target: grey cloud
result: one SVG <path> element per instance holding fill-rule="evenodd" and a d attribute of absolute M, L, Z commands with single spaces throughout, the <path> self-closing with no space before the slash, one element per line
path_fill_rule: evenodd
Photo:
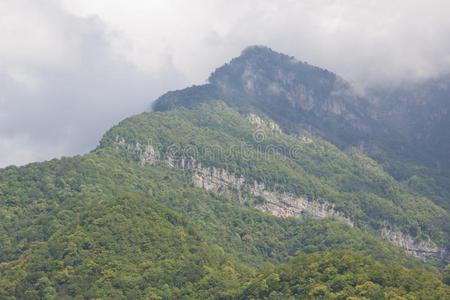
<path fill-rule="evenodd" d="M 70 55 L 67 62 L 66 57 L 52 66 L 34 64 L 21 66 L 19 73 L 10 72 L 11 66 L 0 69 L 0 167 L 12 164 L 21 164 L 36 160 L 43 160 L 64 155 L 80 154 L 93 149 L 104 132 L 115 123 L 128 116 L 148 109 L 152 100 L 169 88 L 183 85 L 183 81 L 177 75 L 175 71 L 169 69 L 159 74 L 158 78 L 141 71 L 121 57 L 111 51 L 103 26 L 98 20 L 90 18 L 75 18 L 61 10 L 57 13 L 63 14 L 63 22 L 59 23 L 66 35 L 63 40 L 74 40 L 77 46 Z M 48 48 L 58 45 L 51 45 L 54 40 L 48 39 Z M 55 13 L 55 8 L 51 7 L 51 13 Z M 45 10 L 39 13 L 49 13 Z"/>
<path fill-rule="evenodd" d="M 254 8 L 240 12 L 240 17 L 235 19 L 227 33 L 215 37 L 214 44 L 225 48 L 224 54 L 236 53 L 249 43 L 267 45 L 274 49 L 329 69 L 358 84 L 369 85 L 404 82 L 424 79 L 445 74 L 450 72 L 450 20 L 447 15 L 450 10 L 450 2 L 441 0 L 421 1 L 412 0 L 390 1 L 381 0 L 371 1 L 348 0 L 344 1 L 316 0 L 311 1 L 278 1 L 263 5 L 251 1 Z"/>
<path fill-rule="evenodd" d="M 400 82 L 406 80 L 418 80 L 450 72 L 450 20 L 448 16 L 450 2 L 445 0 L 366 0 L 303 0 L 299 1 L 287 0 L 272 1 L 260 0 L 247 0 L 237 1 L 215 0 L 210 1 L 196 0 L 187 1 L 181 0 L 135 0 L 130 7 L 125 0 L 96 0 L 94 6 L 90 0 L 71 1 L 64 0 L 73 7 L 80 3 L 77 13 L 97 15 L 110 26 L 121 32 L 133 45 L 131 49 L 124 47 L 124 54 L 136 64 L 151 69 L 158 69 L 158 63 L 168 54 L 177 68 L 192 84 L 204 80 L 212 69 L 239 53 L 244 47 L 254 44 L 261 44 L 334 71 L 346 78 L 364 84 Z"/>

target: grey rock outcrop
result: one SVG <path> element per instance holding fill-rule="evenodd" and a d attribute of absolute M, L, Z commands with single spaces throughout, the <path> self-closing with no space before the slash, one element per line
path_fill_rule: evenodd
<path fill-rule="evenodd" d="M 386 227 L 382 227 L 380 231 L 381 235 L 388 240 L 393 244 L 403 249 L 407 252 L 415 256 L 425 259 L 432 256 L 437 256 L 443 258 L 446 256 L 446 251 L 436 246 L 431 240 L 423 241 L 419 241 L 414 239 L 409 235 L 407 235 L 399 231 L 390 229 Z"/>
<path fill-rule="evenodd" d="M 235 190 L 240 191 L 239 202 L 250 202 L 254 197 L 263 200 L 251 202 L 256 209 L 278 217 L 298 217 L 307 216 L 319 219 L 333 218 L 354 227 L 352 220 L 334 208 L 334 204 L 309 199 L 289 193 L 274 191 L 267 188 L 264 183 L 258 182 L 245 177 L 233 174 L 224 169 L 212 167 L 203 167 L 195 158 L 174 158 L 168 154 L 160 154 L 151 144 L 128 143 L 122 138 L 116 137 L 115 151 L 125 151 L 135 156 L 141 166 L 151 165 L 158 161 L 164 161 L 171 167 L 182 169 L 191 173 L 194 185 L 219 195 Z M 409 235 L 383 226 L 379 231 L 381 235 L 394 245 L 398 246 L 412 255 L 426 259 L 430 257 L 439 257 L 444 260 L 448 260 L 448 253 L 434 244 L 431 240 L 425 241 L 420 241 Z M 263 123 L 266 122 L 255 115 L 249 117 L 256 126 L 263 126 L 272 130 L 277 130 L 276 126 Z"/>
<path fill-rule="evenodd" d="M 232 188 L 248 191 L 252 196 L 264 199 L 263 203 L 256 204 L 255 208 L 270 214 L 280 217 L 298 217 L 306 215 L 319 219 L 330 218 L 335 218 L 353 227 L 353 222 L 334 209 L 333 205 L 326 203 L 322 203 L 316 200 L 312 201 L 302 197 L 299 197 L 289 193 L 282 193 L 268 190 L 264 184 L 256 181 L 252 182 L 244 177 L 238 177 L 229 173 L 225 170 L 212 167 L 210 168 L 200 168 L 193 169 L 193 181 L 196 186 L 219 194 Z"/>

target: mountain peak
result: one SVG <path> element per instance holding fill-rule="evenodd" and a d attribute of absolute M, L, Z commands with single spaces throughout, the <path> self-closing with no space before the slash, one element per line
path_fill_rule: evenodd
<path fill-rule="evenodd" d="M 247 57 L 261 56 L 268 55 L 279 56 L 279 55 L 287 57 L 288 56 L 273 50 L 269 47 L 262 45 L 253 45 L 247 47 L 241 51 L 241 53 L 240 57 Z"/>
<path fill-rule="evenodd" d="M 333 73 L 321 68 L 300 61 L 293 57 L 277 52 L 266 46 L 251 46 L 244 49 L 239 56 L 215 70 L 209 78 L 209 84 L 201 86 L 196 86 L 180 91 L 168 93 L 157 100 L 153 106 L 154 110 L 164 110 L 177 105 L 189 106 L 198 102 L 221 99 L 233 105 L 239 110 L 245 111 L 249 106 L 255 108 L 272 116 L 275 112 L 281 118 L 298 119 L 302 113 L 311 113 L 317 116 L 330 113 L 339 114 L 345 109 L 345 102 L 354 98 L 349 84 Z"/>
<path fill-rule="evenodd" d="M 234 58 L 229 62 L 215 70 L 211 75 L 209 79 L 210 83 L 214 83 L 221 80 L 228 75 L 236 76 L 244 74 L 237 74 L 239 73 L 250 72 L 249 67 L 254 71 L 264 71 L 264 73 L 270 72 L 272 67 L 282 67 L 280 68 L 290 67 L 296 64 L 307 64 L 299 62 L 293 57 L 277 52 L 266 46 L 254 45 L 255 46 L 250 46 L 244 49 L 239 56 Z"/>
<path fill-rule="evenodd" d="M 319 68 L 300 61 L 293 57 L 274 51 L 270 48 L 265 46 L 251 46 L 244 49 L 239 56 L 214 71 L 209 78 L 210 83 L 226 89 L 238 90 L 250 95 L 271 94 L 275 96 L 282 94 L 287 90 L 294 91 L 301 89 L 316 95 L 323 94 L 326 98 L 333 89 L 338 78 L 335 74 L 324 69 Z"/>
<path fill-rule="evenodd" d="M 353 91 L 350 85 L 335 74 L 326 70 L 298 60 L 293 57 L 274 51 L 268 47 L 262 46 L 251 46 L 244 49 L 240 55 L 215 70 L 209 78 L 209 83 L 201 86 L 195 86 L 182 90 L 167 93 L 154 102 L 153 109 L 157 111 L 163 111 L 179 106 L 191 107 L 200 102 L 208 102 L 220 99 L 240 112 L 257 111 L 263 113 L 277 122 L 284 128 L 295 128 L 299 125 L 314 129 L 315 132 L 327 132 L 327 128 L 345 127 L 339 137 L 332 140 L 337 144 L 344 143 L 341 141 L 355 140 L 367 134 L 367 126 L 364 126 L 369 118 L 361 108 L 364 104 Z"/>
<path fill-rule="evenodd" d="M 278 60 L 280 62 L 301 63 L 295 57 L 284 54 L 285 53 L 278 52 L 267 46 L 261 45 L 252 45 L 247 47 L 242 50 L 240 55 L 231 61 L 265 61 L 269 60 L 271 61 Z M 304 64 L 308 65 L 307 63 L 303 63 Z"/>

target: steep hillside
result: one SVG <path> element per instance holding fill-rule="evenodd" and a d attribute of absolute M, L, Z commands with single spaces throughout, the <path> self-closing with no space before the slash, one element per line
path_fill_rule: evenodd
<path fill-rule="evenodd" d="M 380 239 L 338 221 L 273 217 L 242 205 L 225 196 L 217 197 L 193 186 L 190 174 L 162 162 L 147 166 L 118 159 L 114 150 L 105 148 L 83 157 L 69 158 L 31 165 L 20 168 L 11 167 L 0 171 L 1 192 L 1 264 L 0 297 L 7 299 L 16 297 L 20 299 L 61 299 L 74 297 L 123 299 L 161 297 L 165 299 L 181 298 L 232 297 L 241 290 L 242 282 L 252 279 L 258 270 L 271 263 L 281 262 L 294 255 L 336 249 L 350 249 L 360 251 L 387 263 L 392 260 L 403 262 L 406 267 L 424 269 L 423 265 Z"/>
<path fill-rule="evenodd" d="M 448 288 L 444 286 L 429 273 L 418 270 L 408 270 L 395 263 L 389 265 L 385 265 L 375 261 L 369 257 L 362 256 L 353 252 L 342 251 L 338 252 L 329 252 L 318 254 L 302 255 L 293 259 L 287 263 L 265 271 L 247 284 L 243 292 L 239 295 L 238 299 L 428 299 L 446 299 L 449 294 Z"/>
<path fill-rule="evenodd" d="M 426 198 L 416 195 L 390 177 L 380 166 L 360 152 L 354 149 L 346 153 L 326 141 L 301 131 L 296 134 L 285 134 L 277 124 L 254 114 L 242 115 L 222 102 L 199 104 L 190 109 L 182 108 L 160 113 L 147 113 L 126 120 L 108 132 L 101 143 L 102 147 L 113 149 L 125 159 L 149 166 L 156 161 L 165 161 L 169 164 L 192 173 L 193 180 L 198 185 L 219 194 L 228 193 L 231 198 L 275 215 L 288 216 L 300 216 L 305 213 L 319 218 L 332 217 L 357 227 L 378 232 L 397 242 L 401 243 L 411 251 L 417 250 L 416 254 L 429 252 L 445 256 L 449 233 L 446 224 L 450 214 Z"/>
<path fill-rule="evenodd" d="M 334 73 L 299 61 L 292 57 L 275 52 L 266 47 L 254 46 L 244 50 L 241 55 L 218 69 L 211 75 L 207 84 L 165 94 L 154 103 L 154 110 L 162 111 L 178 106 L 192 106 L 196 103 L 221 99 L 241 113 L 245 113 L 258 111 L 277 122 L 287 132 L 296 132 L 301 128 L 326 139 L 342 149 L 356 147 L 378 162 L 394 177 L 419 193 L 430 198 L 443 208 L 450 211 L 450 175 L 448 171 L 449 138 L 446 130 L 448 121 L 448 106 L 450 102 L 449 76 L 427 82 L 395 89 L 379 88 L 370 90 L 363 96 L 355 92 L 351 85 Z"/>
<path fill-rule="evenodd" d="M 376 114 L 376 118 L 394 130 L 403 137 L 403 143 L 394 145 L 391 155 L 378 155 L 392 173 L 400 180 L 404 181 L 415 190 L 435 199 L 437 203 L 450 211 L 450 174 L 449 170 L 450 164 L 450 137 L 448 129 L 450 125 L 450 76 L 443 77 L 422 82 L 394 88 L 383 88 L 372 90 L 370 94 L 374 100 L 372 111 Z"/>
<path fill-rule="evenodd" d="M 186 217 L 179 214 L 158 203 L 161 196 L 152 196 L 152 192 L 142 193 L 144 178 L 137 181 L 138 175 L 118 161 L 91 156 L 80 158 L 73 158 L 32 165 L 22 169 L 9 168 L 1 172 L 1 207 L 0 212 L 2 223 L 1 234 L 0 299 L 43 299 L 86 298 L 132 299 L 159 296 L 166 298 L 208 295 L 212 293 L 219 295 L 238 285 L 241 278 L 251 273 L 249 268 L 227 254 Z M 146 186 L 149 190 L 156 177 Z M 220 277 L 220 284 L 216 283 L 215 277 Z"/>
<path fill-rule="evenodd" d="M 201 86 L 194 86 L 181 91 L 169 92 L 158 99 L 154 104 L 154 109 L 159 112 L 175 106 L 189 106 L 199 102 L 221 99 L 240 112 L 258 111 L 266 115 L 275 121 L 288 131 L 296 131 L 300 128 L 304 128 L 328 138 L 338 145 L 356 144 L 369 134 L 375 135 L 384 129 L 379 126 L 375 126 L 375 122 L 365 109 L 367 100 L 358 96 L 352 89 L 349 84 L 335 74 L 299 61 L 292 57 L 275 52 L 266 47 L 254 46 L 244 50 L 241 55 L 218 69 L 210 76 L 208 84 Z"/>
<path fill-rule="evenodd" d="M 155 103 L 155 112 L 148 112 L 125 119 L 106 133 L 95 150 L 87 155 L 0 169 L 0 299 L 345 299 L 351 297 L 374 299 L 446 299 L 449 295 L 448 267 L 450 240 L 449 211 L 433 202 L 428 193 L 395 178 L 361 146 L 368 137 L 376 137 L 371 143 L 382 143 L 395 126 L 377 127 L 378 117 L 369 110 L 374 107 L 354 93 L 349 85 L 332 73 L 262 47 L 250 47 L 241 56 L 212 73 L 209 84 L 166 94 Z M 393 162 L 394 155 L 385 147 L 385 161 Z"/>
<path fill-rule="evenodd" d="M 339 249 L 358 251 L 375 258 L 385 267 L 393 260 L 415 270 L 436 272 L 375 236 L 365 233 L 338 220 L 328 219 L 274 217 L 243 205 L 227 195 L 217 196 L 194 186 L 191 173 L 162 162 L 141 166 L 139 160 L 118 158 L 124 153 L 106 147 L 84 157 L 68 158 L 16 168 L 12 167 L 0 171 L 1 193 L 1 277 L 0 284 L 1 298 L 37 299 L 92 298 L 110 298 L 114 299 L 141 298 L 236 298 L 249 281 L 270 264 L 284 261 L 293 255 Z M 440 280 L 430 273 L 425 285 L 429 287 Z"/>

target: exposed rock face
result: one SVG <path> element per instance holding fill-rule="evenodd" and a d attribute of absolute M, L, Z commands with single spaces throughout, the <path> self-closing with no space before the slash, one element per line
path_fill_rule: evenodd
<path fill-rule="evenodd" d="M 306 215 L 317 219 L 334 218 L 343 222 L 353 227 L 354 225 L 352 221 L 334 208 L 332 204 L 320 202 L 316 200 L 311 200 L 288 193 L 282 193 L 275 191 L 271 191 L 262 183 L 240 176 L 235 175 L 223 169 L 212 167 L 203 167 L 199 162 L 192 158 L 174 158 L 169 155 L 162 155 L 151 145 L 146 145 L 138 143 L 127 143 L 122 137 L 116 137 L 115 151 L 125 151 L 135 156 L 141 165 L 151 165 L 158 161 L 165 161 L 169 166 L 182 169 L 191 172 L 194 185 L 217 194 L 221 194 L 233 190 L 237 190 L 254 197 L 260 198 L 264 201 L 253 204 L 255 208 L 264 212 L 280 217 L 300 217 Z M 393 244 L 404 249 L 407 253 L 426 259 L 430 257 L 439 257 L 444 260 L 448 260 L 448 255 L 447 251 L 438 247 L 431 241 L 417 241 L 411 236 L 398 231 L 384 227 L 380 230 L 380 234 Z M 272 130 L 278 130 L 278 127 L 271 124 L 255 115 L 248 115 L 251 122 L 259 127 L 263 126 Z M 242 203 L 251 200 L 244 197 L 241 201 Z M 305 142 L 310 142 L 309 138 L 305 137 Z"/>
<path fill-rule="evenodd" d="M 137 156 L 141 166 L 147 165 L 151 165 L 159 159 L 159 153 L 155 150 L 153 146 L 149 144 L 143 145 L 138 142 L 134 143 L 126 143 L 125 139 L 121 137 L 117 136 L 116 138 L 115 147 L 116 152 L 119 152 L 121 150 L 125 150 Z"/>
<path fill-rule="evenodd" d="M 195 185 L 218 194 L 222 193 L 232 188 L 248 191 L 252 196 L 264 198 L 264 202 L 255 205 L 255 208 L 278 217 L 300 217 L 306 215 L 319 219 L 330 218 L 334 218 L 343 222 L 353 227 L 353 222 L 338 211 L 334 209 L 333 205 L 313 200 L 313 201 L 288 193 L 282 193 L 268 190 L 263 183 L 259 183 L 255 181 L 251 183 L 244 177 L 238 177 L 229 173 L 225 170 L 212 167 L 210 168 L 202 168 L 198 163 L 193 170 L 193 181 Z M 411 236 L 385 227 L 381 229 L 381 235 L 393 244 L 403 249 L 410 254 L 425 259 L 432 257 L 439 257 L 444 260 L 448 260 L 448 254 L 445 250 L 438 247 L 430 240 L 426 241 L 417 241 Z"/>
<path fill-rule="evenodd" d="M 256 188 L 252 191 L 254 195 L 262 197 L 266 200 L 266 202 L 256 206 L 256 208 L 276 216 L 283 217 L 298 217 L 306 214 L 307 215 L 320 219 L 329 218 L 335 218 L 353 227 L 353 222 L 334 209 L 333 205 L 326 203 L 322 203 L 315 200 L 311 201 L 288 193 L 283 193 L 273 192 L 263 189 Z"/>
<path fill-rule="evenodd" d="M 446 255 L 446 251 L 437 247 L 432 241 L 418 241 L 414 240 L 411 236 L 404 234 L 402 232 L 389 229 L 390 228 L 383 227 L 380 231 L 382 236 L 389 240 L 393 244 L 404 249 L 407 252 L 411 254 L 425 259 L 432 256 L 438 256 L 444 259 Z"/>
<path fill-rule="evenodd" d="M 228 172 L 225 170 L 212 167 L 205 168 L 198 162 L 194 159 L 175 159 L 168 155 L 163 155 L 169 166 L 187 170 L 192 172 L 192 180 L 195 185 L 204 189 L 218 194 L 235 189 L 242 190 L 253 196 L 262 198 L 265 202 L 256 204 L 255 208 L 279 217 L 299 217 L 305 215 L 320 219 L 332 217 L 354 226 L 351 220 L 343 216 L 340 212 L 336 211 L 332 205 L 311 200 L 288 193 L 282 193 L 268 190 L 263 183 L 252 181 L 242 176 L 237 176 Z M 139 143 L 129 144 L 124 141 L 125 140 L 117 136 L 116 141 L 116 151 L 123 150 L 130 152 L 137 156 L 141 165 L 150 165 L 154 163 L 161 157 L 151 145 L 143 145 Z M 259 124 L 266 126 L 275 130 L 279 129 L 275 123 L 271 124 L 254 115 L 250 117 Z M 242 199 L 244 202 L 250 199 Z"/>
<path fill-rule="evenodd" d="M 192 178 L 195 185 L 205 189 L 219 194 L 230 188 L 242 188 L 245 183 L 245 177 L 238 177 L 222 169 L 218 169 L 213 167 L 209 168 L 202 168 L 200 164 L 197 164 L 193 170 L 192 168 L 193 173 Z"/>
<path fill-rule="evenodd" d="M 237 91 L 254 98 L 259 102 L 274 105 L 279 104 L 280 100 L 294 110 L 300 112 L 311 112 L 318 115 L 329 114 L 340 115 L 346 112 L 347 108 L 346 101 L 356 99 L 356 95 L 350 85 L 337 75 L 326 70 L 315 67 L 283 54 L 277 53 L 266 47 L 253 46 L 246 49 L 236 58 L 229 63 L 217 69 L 209 79 L 210 84 L 224 91 Z"/>
<path fill-rule="evenodd" d="M 155 150 L 152 145 L 147 144 L 146 146 L 145 144 L 144 150 L 141 152 L 139 156 L 140 160 L 140 164 L 143 166 L 145 165 L 154 163 L 157 159 L 157 154 Z"/>
<path fill-rule="evenodd" d="M 193 180 L 195 185 L 219 194 L 232 188 L 248 191 L 252 196 L 264 198 L 264 202 L 255 206 L 255 208 L 279 217 L 297 217 L 305 215 L 320 219 L 332 217 L 342 221 L 353 227 L 353 224 L 351 220 L 345 217 L 339 212 L 334 209 L 333 206 L 326 203 L 322 203 L 318 201 L 312 201 L 287 193 L 281 193 L 268 190 L 263 183 L 259 183 L 255 181 L 251 183 L 244 177 L 238 177 L 222 169 L 213 168 L 202 168 L 197 166 L 193 171 Z"/>
<path fill-rule="evenodd" d="M 300 135 L 296 135 L 298 141 L 304 144 L 309 144 L 313 143 L 313 140 L 307 136 L 306 135 L 302 135 L 298 134 Z"/>
<path fill-rule="evenodd" d="M 280 126 L 274 122 L 269 120 L 266 120 L 253 113 L 251 113 L 247 115 L 247 120 L 258 128 L 263 130 L 267 130 L 274 133 L 280 133 L 282 132 Z"/>

